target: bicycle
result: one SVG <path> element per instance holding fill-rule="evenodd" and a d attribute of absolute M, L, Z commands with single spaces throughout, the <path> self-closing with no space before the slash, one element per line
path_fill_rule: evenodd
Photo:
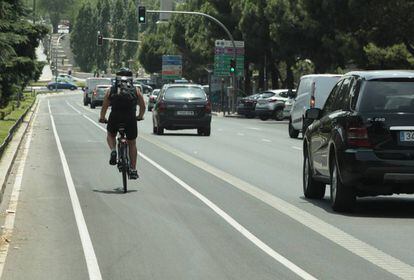
<path fill-rule="evenodd" d="M 118 132 L 119 135 L 117 139 L 117 167 L 120 173 L 122 173 L 123 187 L 123 192 L 127 194 L 127 180 L 130 179 L 131 165 L 130 166 L 129 150 L 128 139 L 127 141 L 125 130 L 125 124 L 120 122 Z M 137 119 L 137 121 L 141 121 L 144 119 Z M 107 120 L 104 122 L 107 123 Z"/>

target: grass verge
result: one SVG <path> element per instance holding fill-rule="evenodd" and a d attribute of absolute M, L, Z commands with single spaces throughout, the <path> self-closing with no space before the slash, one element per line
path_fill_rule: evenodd
<path fill-rule="evenodd" d="M 3 120 L 0 120 L 0 144 L 1 146 L 8 135 L 10 129 L 31 105 L 33 102 L 35 98 L 35 96 L 33 96 L 29 93 L 25 93 L 27 94 L 24 94 L 24 98 L 25 99 L 20 102 L 20 107 L 15 107 L 14 110 L 10 110 Z"/>

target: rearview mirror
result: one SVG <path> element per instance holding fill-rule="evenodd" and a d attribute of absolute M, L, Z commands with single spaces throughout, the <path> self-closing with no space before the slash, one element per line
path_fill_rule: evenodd
<path fill-rule="evenodd" d="M 322 114 L 322 110 L 318 108 L 311 108 L 307 110 L 306 109 L 305 118 L 308 119 L 313 120 L 317 120 L 321 118 Z"/>

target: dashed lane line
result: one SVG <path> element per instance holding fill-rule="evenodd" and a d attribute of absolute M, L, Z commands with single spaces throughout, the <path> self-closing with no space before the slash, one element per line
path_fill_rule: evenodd
<path fill-rule="evenodd" d="M 251 242 L 268 255 L 281 264 L 303 279 L 310 280 L 315 280 L 317 279 L 307 272 L 274 250 L 265 243 L 258 238 L 224 211 L 211 201 L 207 198 L 198 192 L 179 178 L 148 157 L 144 153 L 139 152 L 140 157 L 144 159 L 152 165 L 170 178 L 201 201 L 211 209 L 231 226 Z M 100 128 L 102 131 L 107 132 L 104 128 L 90 118 L 85 115 L 83 115 L 86 119 L 93 123 L 96 127 Z"/>
<path fill-rule="evenodd" d="M 252 196 L 291 218 L 354 254 L 370 262 L 380 268 L 402 279 L 414 279 L 414 267 L 392 256 L 357 238 L 311 214 L 257 187 L 222 170 L 216 168 L 206 163 L 157 140 L 140 134 L 139 137 L 186 161 L 195 166 L 221 179 L 236 188 Z M 93 122 L 102 129 L 104 128 Z"/>

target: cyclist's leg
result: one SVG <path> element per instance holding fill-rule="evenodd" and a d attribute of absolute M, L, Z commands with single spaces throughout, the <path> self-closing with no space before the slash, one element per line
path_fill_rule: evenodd
<path fill-rule="evenodd" d="M 111 113 L 108 120 L 107 131 L 107 142 L 110 149 L 111 150 L 110 161 L 109 161 L 111 165 L 115 165 L 116 163 L 116 155 L 117 157 L 116 150 L 116 137 L 119 124 L 118 118 L 111 111 Z"/>
<path fill-rule="evenodd" d="M 136 140 L 128 140 L 129 151 L 129 155 L 131 164 L 131 168 L 134 170 L 136 170 L 137 152 L 136 144 Z"/>

